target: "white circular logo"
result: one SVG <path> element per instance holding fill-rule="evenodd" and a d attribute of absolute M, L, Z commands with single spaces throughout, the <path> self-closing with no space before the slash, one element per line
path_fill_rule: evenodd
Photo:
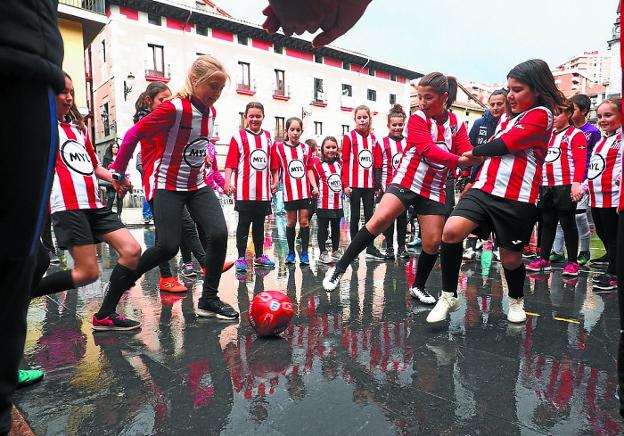
<path fill-rule="evenodd" d="M 255 149 L 250 153 L 249 160 L 250 166 L 257 171 L 264 171 L 268 166 L 268 157 L 266 152 L 262 149 Z"/>
<path fill-rule="evenodd" d="M 277 311 L 280 307 L 280 303 L 278 301 L 272 300 L 270 304 L 270 310 L 273 311 Z"/>
<path fill-rule="evenodd" d="M 600 176 L 603 172 L 605 168 L 605 159 L 599 154 L 594 154 L 591 159 L 588 170 L 588 174 L 587 176 L 589 180 L 593 180 Z"/>
<path fill-rule="evenodd" d="M 358 157 L 358 164 L 363 168 L 368 169 L 372 167 L 373 163 L 373 156 L 371 151 L 367 149 L 364 149 L 359 152 Z"/>
<path fill-rule="evenodd" d="M 561 149 L 558 147 L 549 147 L 546 154 L 545 161 L 548 163 L 554 162 L 560 158 L 561 154 Z"/>
<path fill-rule="evenodd" d="M 69 169 L 79 174 L 86 176 L 91 176 L 94 172 L 94 168 L 89 154 L 85 148 L 79 143 L 73 140 L 69 140 L 61 145 L 60 149 L 62 160 Z"/>
<path fill-rule="evenodd" d="M 200 168 L 204 165 L 205 159 L 207 155 L 207 149 L 209 141 L 207 137 L 199 137 L 186 145 L 183 153 L 184 159 L 188 166 L 195 168 Z"/>
<path fill-rule="evenodd" d="M 332 174 L 327 178 L 327 182 L 330 190 L 336 193 L 340 193 L 342 190 L 342 186 L 341 177 L 337 174 Z"/>
<path fill-rule="evenodd" d="M 305 168 L 304 164 L 301 160 L 295 159 L 291 161 L 290 161 L 288 165 L 288 169 L 289 175 L 293 178 L 298 179 L 302 179 L 305 175 Z"/>
<path fill-rule="evenodd" d="M 392 157 L 392 167 L 395 171 L 399 166 L 400 162 L 403 155 L 403 153 L 399 152 Z"/>
<path fill-rule="evenodd" d="M 434 169 L 438 171 L 440 171 L 446 168 L 445 166 L 436 163 L 430 162 L 427 158 L 423 156 L 423 161 L 429 166 Z M 450 152 L 450 149 L 445 141 L 438 141 L 434 143 L 441 149 L 445 151 Z"/>

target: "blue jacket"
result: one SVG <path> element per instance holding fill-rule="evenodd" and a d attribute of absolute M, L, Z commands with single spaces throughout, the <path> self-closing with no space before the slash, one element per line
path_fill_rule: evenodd
<path fill-rule="evenodd" d="M 487 143 L 490 138 L 494 135 L 499 119 L 492 116 L 489 110 L 486 110 L 482 117 L 475 121 L 469 133 L 469 138 L 473 147 Z"/>

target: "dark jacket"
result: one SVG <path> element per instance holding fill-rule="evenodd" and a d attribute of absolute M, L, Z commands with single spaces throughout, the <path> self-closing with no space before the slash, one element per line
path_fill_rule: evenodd
<path fill-rule="evenodd" d="M 482 117 L 475 121 L 470 131 L 469 136 L 470 141 L 473 147 L 487 143 L 490 138 L 494 135 L 499 119 L 492 116 L 489 110 L 486 110 Z"/>
<path fill-rule="evenodd" d="M 64 87 L 65 81 L 62 69 L 63 53 L 63 42 L 58 27 L 57 15 L 58 0 L 1 0 L 0 5 L 0 76 L 39 81 L 50 85 L 59 93 Z"/>

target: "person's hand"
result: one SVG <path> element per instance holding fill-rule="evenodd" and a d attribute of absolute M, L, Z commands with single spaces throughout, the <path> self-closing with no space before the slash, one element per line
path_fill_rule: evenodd
<path fill-rule="evenodd" d="M 351 197 L 352 192 L 352 188 L 348 187 L 346 188 L 344 188 L 344 193 L 349 197 Z"/>
<path fill-rule="evenodd" d="M 461 155 L 458 161 L 458 166 L 465 167 L 467 167 L 479 164 L 483 161 L 483 157 L 475 157 L 472 153 L 472 151 L 467 151 L 469 152 L 465 152 L 462 156 Z"/>
<path fill-rule="evenodd" d="M 226 195 L 227 194 L 229 196 L 234 194 L 236 190 L 235 191 L 235 187 L 231 184 L 231 181 L 227 180 L 226 179 L 225 184 L 223 189 Z"/>
<path fill-rule="evenodd" d="M 312 196 L 316 198 L 318 198 L 319 194 L 319 191 L 315 186 L 312 190 Z"/>
<path fill-rule="evenodd" d="M 118 181 L 114 180 L 112 182 L 113 187 L 117 193 L 117 194 L 120 198 L 124 198 L 127 192 L 132 190 L 134 188 L 133 187 L 130 181 L 127 178 L 122 181 Z"/>
<path fill-rule="evenodd" d="M 572 200 L 572 201 L 577 202 L 581 200 L 584 195 L 584 191 L 582 186 L 581 183 L 575 182 L 572 184 L 570 196 Z"/>
<path fill-rule="evenodd" d="M 279 184 L 276 183 L 272 184 L 270 190 L 271 188 L 271 192 L 274 196 L 277 193 L 278 189 L 278 185 Z"/>
<path fill-rule="evenodd" d="M 621 182 L 621 175 L 618 175 L 615 181 L 616 185 L 619 186 L 620 186 Z"/>

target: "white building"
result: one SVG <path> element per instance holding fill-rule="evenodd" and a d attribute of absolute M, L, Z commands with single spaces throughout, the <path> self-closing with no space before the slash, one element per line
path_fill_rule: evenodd
<path fill-rule="evenodd" d="M 231 83 L 224 91 L 216 106 L 218 116 L 214 136 L 221 163 L 231 136 L 241 127 L 241 115 L 248 101 L 261 101 L 265 106 L 265 121 L 263 127 L 279 139 L 283 134 L 285 120 L 293 115 L 304 119 L 304 137 L 319 139 L 327 135 L 340 136 L 353 126 L 353 108 L 360 104 L 370 105 L 374 116 L 373 125 L 379 135 L 386 135 L 386 116 L 392 102 L 402 103 L 407 111 L 410 103 L 410 80 L 421 77 L 421 73 L 368 58 L 364 55 L 330 47 L 314 50 L 308 41 L 279 34 L 270 36 L 260 27 L 231 17 L 210 2 L 151 0 L 112 0 L 107 3 L 108 24 L 90 46 L 93 94 L 91 106 L 94 113 L 96 147 L 100 155 L 108 145 L 120 139 L 131 125 L 136 99 L 151 81 L 165 81 L 174 93 L 182 86 L 188 68 L 198 54 L 210 54 L 224 63 L 231 77 Z"/>
<path fill-rule="evenodd" d="M 591 81 L 597 84 L 605 85 L 609 82 L 611 65 L 611 53 L 601 53 L 598 51 L 586 51 L 581 55 L 576 56 L 564 62 L 552 71 L 577 71 L 582 73 Z"/>
<path fill-rule="evenodd" d="M 611 56 L 610 78 L 607 90 L 607 96 L 622 96 L 622 74 L 621 59 L 620 36 L 620 2 L 618 2 L 617 16 L 612 33 L 612 39 L 608 41 L 608 50 Z"/>

